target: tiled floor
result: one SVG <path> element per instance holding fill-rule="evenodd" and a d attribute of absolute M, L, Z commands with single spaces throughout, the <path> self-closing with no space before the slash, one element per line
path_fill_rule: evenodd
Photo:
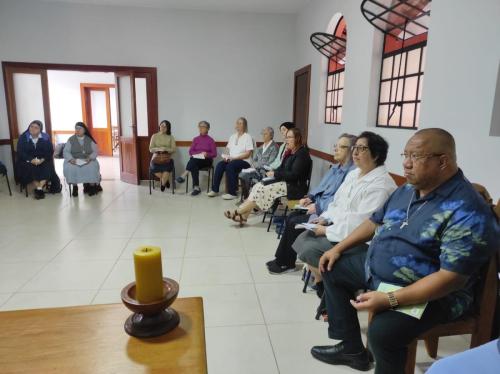
<path fill-rule="evenodd" d="M 132 186 L 116 181 L 103 181 L 104 192 L 96 197 L 70 198 L 65 188 L 62 195 L 50 196 L 40 202 L 16 192 L 12 198 L 0 190 L 0 310 L 6 310 L 120 302 L 120 289 L 133 279 L 132 251 L 141 244 L 159 245 L 162 249 L 164 274 L 180 282 L 180 297 L 201 295 L 204 299 L 209 372 L 213 374 L 276 373 L 354 373 L 348 367 L 333 367 L 314 360 L 309 352 L 311 345 L 330 344 L 326 334 L 326 324 L 313 319 L 318 300 L 314 294 L 302 294 L 299 272 L 276 276 L 267 273 L 264 263 L 272 257 L 277 244 L 276 234 L 267 232 L 259 217 L 251 218 L 249 227 L 240 229 L 223 217 L 223 209 L 234 209 L 234 202 L 226 202 L 219 198 L 210 199 L 203 195 L 194 198 L 184 194 L 182 185 L 176 194 L 155 192 L 150 197 L 145 186 Z M 446 355 L 466 349 L 469 338 L 454 337 L 441 340 L 439 354 Z M 431 361 L 420 347 L 417 357 L 417 373 L 422 372 Z M 366 315 L 361 315 L 362 326 L 366 327 Z"/>

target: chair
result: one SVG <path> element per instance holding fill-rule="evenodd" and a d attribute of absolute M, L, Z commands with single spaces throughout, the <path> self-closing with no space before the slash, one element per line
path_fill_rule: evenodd
<path fill-rule="evenodd" d="M 155 188 L 155 181 L 158 180 L 152 171 L 150 167 L 149 170 L 149 192 L 150 196 Z M 173 166 L 172 170 L 170 173 L 170 185 L 172 189 L 172 194 L 175 194 L 176 183 L 175 178 L 175 166 Z"/>
<path fill-rule="evenodd" d="M 208 172 L 207 192 L 207 194 L 210 190 L 210 189 L 212 182 L 214 172 L 214 168 L 213 165 L 209 165 L 211 166 L 204 167 L 199 169 L 199 171 L 204 171 Z M 186 194 L 188 193 L 189 179 L 190 173 L 188 173 L 186 177 Z"/>
<path fill-rule="evenodd" d="M 10 197 L 11 195 L 12 197 L 12 193 L 9 180 L 8 177 L 7 170 L 5 166 L 0 162 L 0 177 L 1 175 L 5 176 L 5 178 L 8 188 Z"/>
<path fill-rule="evenodd" d="M 266 218 L 268 214 L 272 216 L 271 217 L 267 228 L 267 232 L 269 232 L 272 223 L 275 216 L 275 214 L 281 202 L 281 198 L 285 197 L 286 196 L 283 196 L 276 198 L 271 207 L 264 214 L 262 222 L 264 223 Z M 310 167 L 308 173 L 308 175 L 306 181 L 307 191 L 309 190 L 310 186 L 311 177 L 313 168 L 313 163 L 311 159 Z M 287 204 L 284 211 L 283 218 L 283 226 L 285 223 L 286 217 L 288 210 L 288 204 Z M 278 239 L 280 238 L 282 231 L 283 227 L 278 234 Z M 296 202 L 296 200 L 292 201 Z"/>

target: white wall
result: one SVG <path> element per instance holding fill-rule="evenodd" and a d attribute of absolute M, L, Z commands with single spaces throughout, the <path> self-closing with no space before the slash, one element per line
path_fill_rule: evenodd
<path fill-rule="evenodd" d="M 498 178 L 500 158 L 500 137 L 489 137 L 497 72 L 500 55 L 500 2 L 496 0 L 486 0 L 472 3 L 467 0 L 441 0 L 432 3 L 431 18 L 423 92 L 423 100 L 420 127 L 441 127 L 450 131 L 456 138 L 460 165 L 470 180 L 485 184 L 495 198 L 500 198 L 500 178 Z M 328 153 L 340 132 L 358 133 L 367 130 L 378 132 L 388 140 L 390 148 L 387 164 L 390 170 L 402 174 L 400 155 L 406 141 L 415 131 L 377 128 L 375 122 L 382 43 L 381 33 L 376 30 L 365 20 L 360 11 L 360 1 L 344 0 L 315 0 L 299 14 L 297 26 L 297 41 L 298 57 L 295 69 L 310 63 L 312 67 L 311 96 L 309 124 L 309 142 L 312 147 Z M 323 119 L 326 72 L 326 59 L 313 48 L 308 39 L 312 32 L 326 30 L 331 17 L 338 12 L 344 14 L 347 24 L 347 55 L 343 109 L 343 122 L 341 126 L 323 124 Z M 314 164 L 322 164 L 316 158 Z"/>
<path fill-rule="evenodd" d="M 48 70 L 48 80 L 50 104 L 52 126 L 52 130 L 74 130 L 74 124 L 79 121 L 82 121 L 82 112 L 80 83 L 101 83 L 114 84 L 115 82 L 113 73 L 63 71 Z"/>
<path fill-rule="evenodd" d="M 292 111 L 293 62 L 295 55 L 295 28 L 296 16 L 290 15 L 188 11 L 50 3 L 20 0 L 15 2 L 0 0 L 0 59 L 13 61 L 144 66 L 157 66 L 158 72 L 159 118 L 172 121 L 174 134 L 178 140 L 190 140 L 197 132 L 196 125 L 199 120 L 206 119 L 212 124 L 212 135 L 218 139 L 227 139 L 232 131 L 236 118 L 241 115 L 248 117 L 251 134 L 257 135 L 264 126 L 277 124 L 290 118 Z M 0 127 L 6 127 L 4 91 L 0 90 Z"/>

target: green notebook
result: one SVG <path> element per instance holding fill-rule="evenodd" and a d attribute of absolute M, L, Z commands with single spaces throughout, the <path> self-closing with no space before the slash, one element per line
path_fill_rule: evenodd
<path fill-rule="evenodd" d="M 427 301 L 426 303 L 412 305 L 406 306 L 402 306 L 394 309 L 394 310 L 408 315 L 415 318 L 420 319 L 427 305 Z M 378 291 L 386 293 L 389 292 L 393 292 L 399 289 L 404 288 L 399 286 L 381 282 L 377 290 Z"/>

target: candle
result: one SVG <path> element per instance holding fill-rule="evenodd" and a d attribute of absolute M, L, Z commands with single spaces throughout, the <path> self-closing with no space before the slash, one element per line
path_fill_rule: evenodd
<path fill-rule="evenodd" d="M 149 246 L 144 246 L 134 251 L 134 263 L 136 283 L 136 300 L 142 303 L 147 303 L 161 299 L 163 296 L 163 280 L 162 273 L 161 250 L 159 247 Z"/>

